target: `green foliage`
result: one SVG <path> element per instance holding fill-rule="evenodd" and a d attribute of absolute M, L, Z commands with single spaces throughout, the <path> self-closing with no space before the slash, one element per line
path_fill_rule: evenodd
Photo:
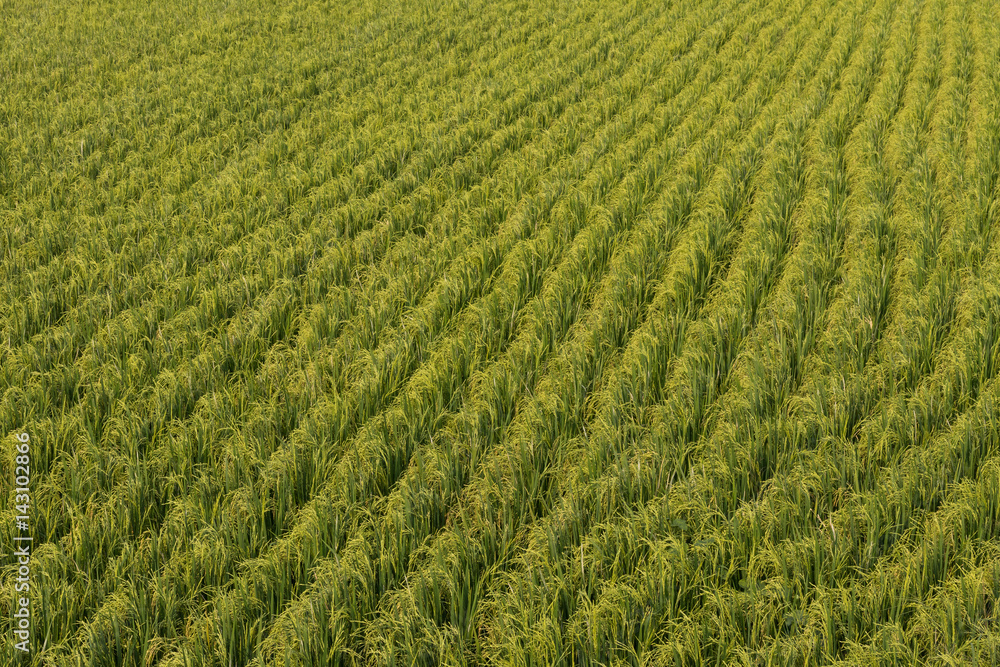
<path fill-rule="evenodd" d="M 985 0 L 762 0 L 411 2 L 27 3 L 0 3 L 0 410 L 3 543 L 15 534 L 14 432 L 32 435 L 32 652 L 22 665 L 103 665 L 977 665 L 1000 665 L 1000 252 L 1000 10 Z M 0 610 L 11 619 L 17 568 L 7 555 L 0 577 Z M 13 634 L 5 624 L 0 651 L 13 656 Z"/>

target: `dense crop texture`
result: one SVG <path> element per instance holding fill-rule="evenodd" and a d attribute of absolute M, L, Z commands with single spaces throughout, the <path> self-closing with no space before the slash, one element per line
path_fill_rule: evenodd
<path fill-rule="evenodd" d="M 0 616 L 14 613 L 15 433 L 32 436 L 33 653 L 17 657 L 9 625 L 2 624 L 0 664 L 129 666 L 694 665 L 1000 665 L 1000 5 L 990 0 L 498 0 L 109 2 L 0 0 L 0 544 Z"/>

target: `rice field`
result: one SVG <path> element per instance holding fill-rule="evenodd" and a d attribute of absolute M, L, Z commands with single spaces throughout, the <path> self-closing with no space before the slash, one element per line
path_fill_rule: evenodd
<path fill-rule="evenodd" d="M 0 0 L 0 556 L 1 664 L 58 666 L 569 666 L 1000 665 L 1000 6 L 989 0 L 462 0 L 211 0 L 183 3 Z M 30 593 L 17 593 L 16 538 L 31 533 Z M 20 596 L 30 600 L 30 651 L 15 646 Z M 22 435 L 30 436 L 30 507 L 19 472 Z"/>

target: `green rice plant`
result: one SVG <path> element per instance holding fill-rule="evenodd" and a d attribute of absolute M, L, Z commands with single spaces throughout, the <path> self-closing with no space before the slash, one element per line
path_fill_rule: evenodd
<path fill-rule="evenodd" d="M 998 296 L 996 247 L 1000 9 L 982 0 L 828 0 L 555 5 L 521 0 L 393 6 L 353 2 L 55 5 L 5 1 L 0 155 L 0 425 L 32 436 L 32 664 L 183 665 L 275 664 L 764 665 L 998 664 L 996 601 Z M 19 495 L 8 485 L 0 525 L 12 540 Z M 3 478 L 14 479 L 14 449 L 4 445 Z M 13 589 L 16 564 L 0 580 Z"/>

